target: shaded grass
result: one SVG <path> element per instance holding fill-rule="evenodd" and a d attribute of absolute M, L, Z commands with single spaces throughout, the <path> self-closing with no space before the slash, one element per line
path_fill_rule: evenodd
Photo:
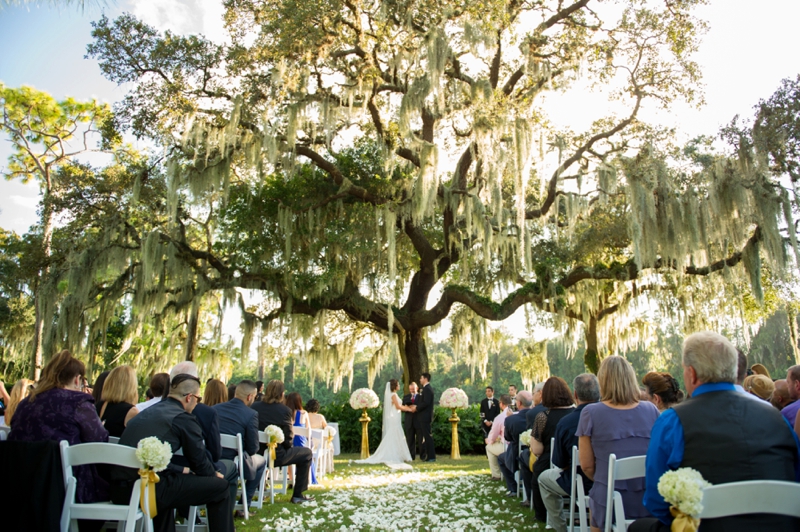
<path fill-rule="evenodd" d="M 413 471 L 393 470 L 383 465 L 354 464 L 359 455 L 351 454 L 336 457 L 334 473 L 321 478 L 320 485 L 311 487 L 307 493 L 316 496 L 316 503 L 301 505 L 290 504 L 291 494 L 276 496 L 274 506 L 267 501 L 262 509 L 253 511 L 248 521 L 236 519 L 236 529 L 241 532 L 281 529 L 288 530 L 384 530 L 390 529 L 422 531 L 443 530 L 538 530 L 532 511 L 521 506 L 519 499 L 506 497 L 504 482 L 491 481 L 485 456 L 465 456 L 456 461 L 441 455 L 435 463 L 413 462 Z"/>

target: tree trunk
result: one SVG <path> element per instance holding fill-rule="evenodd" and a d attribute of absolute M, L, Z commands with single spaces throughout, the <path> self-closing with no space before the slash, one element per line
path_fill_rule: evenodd
<path fill-rule="evenodd" d="M 416 382 L 419 386 L 419 378 L 422 373 L 429 371 L 428 356 L 422 329 L 415 329 L 404 332 L 404 340 L 402 344 L 402 352 L 404 356 L 404 376 L 406 380 L 406 387 L 411 382 Z"/>
<path fill-rule="evenodd" d="M 797 313 L 789 306 L 787 306 L 788 323 L 789 327 L 790 337 L 795 363 L 796 364 L 800 364 L 800 348 L 798 345 L 798 332 Z"/>
<path fill-rule="evenodd" d="M 190 361 L 195 361 L 196 357 L 197 340 L 197 336 L 199 317 L 200 303 L 199 298 L 197 295 L 192 303 L 191 309 L 189 314 L 185 352 L 185 360 Z"/>
<path fill-rule="evenodd" d="M 597 318 L 593 316 L 589 318 L 589 323 L 586 327 L 585 332 L 585 339 L 586 347 L 584 357 L 584 363 L 587 370 L 595 374 L 598 372 L 600 361 L 598 351 L 597 328 Z"/>
<path fill-rule="evenodd" d="M 33 346 L 31 364 L 31 380 L 38 381 L 43 367 L 44 335 L 44 313 L 41 290 L 46 281 L 49 270 L 49 260 L 51 253 L 53 226 L 52 219 L 52 208 L 50 204 L 50 193 L 52 186 L 48 175 L 46 176 L 42 202 L 43 206 L 42 219 L 43 234 L 42 243 L 42 248 L 44 264 L 38 273 L 38 279 L 34 291 L 34 298 L 35 318 Z"/>

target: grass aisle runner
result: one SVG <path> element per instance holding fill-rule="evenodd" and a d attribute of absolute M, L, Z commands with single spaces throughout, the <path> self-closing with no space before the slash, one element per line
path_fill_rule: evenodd
<path fill-rule="evenodd" d="M 355 464 L 356 455 L 342 455 L 336 460 L 334 473 L 323 478 L 320 486 L 316 486 L 306 492 L 315 496 L 317 501 L 303 505 L 293 505 L 288 502 L 289 495 L 277 495 L 275 506 L 265 502 L 264 508 L 251 514 L 249 521 L 236 520 L 237 530 L 241 532 L 268 530 L 298 531 L 303 530 L 354 530 L 451 531 L 458 530 L 507 531 L 536 529 L 531 511 L 520 506 L 520 499 L 506 497 L 504 483 L 490 480 L 486 457 L 466 456 L 456 462 L 441 456 L 436 463 L 413 463 L 414 470 L 392 470 L 385 466 Z"/>

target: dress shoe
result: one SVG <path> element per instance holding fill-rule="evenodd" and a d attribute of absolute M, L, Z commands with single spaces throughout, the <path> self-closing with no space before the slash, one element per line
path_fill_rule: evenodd
<path fill-rule="evenodd" d="M 491 477 L 492 482 L 493 481 L 498 481 L 502 479 L 499 477 L 493 477 L 495 476 Z"/>
<path fill-rule="evenodd" d="M 425 462 L 436 462 L 436 459 L 434 458 L 430 459 L 425 460 Z"/>
<path fill-rule="evenodd" d="M 300 497 L 292 497 L 291 499 L 291 503 L 296 504 L 302 504 L 306 503 L 311 502 L 314 500 L 313 496 L 306 496 L 304 495 Z"/>

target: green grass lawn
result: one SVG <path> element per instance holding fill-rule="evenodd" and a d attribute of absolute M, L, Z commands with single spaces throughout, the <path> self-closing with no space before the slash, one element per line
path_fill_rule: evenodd
<path fill-rule="evenodd" d="M 252 512 L 248 521 L 236 519 L 237 531 L 286 530 L 405 530 L 412 531 L 493 530 L 509 531 L 537 529 L 531 509 L 520 507 L 520 499 L 506 497 L 504 483 L 490 480 L 487 458 L 483 456 L 465 456 L 460 460 L 452 460 L 447 456 L 439 456 L 436 463 L 413 462 L 413 470 L 394 470 L 382 465 L 364 465 L 352 463 L 358 455 L 340 455 L 335 461 L 335 472 L 324 477 L 319 486 L 314 486 L 306 493 L 315 495 L 316 502 L 296 506 L 289 502 L 290 495 L 277 495 L 275 505 L 265 503 L 263 509 Z"/>

